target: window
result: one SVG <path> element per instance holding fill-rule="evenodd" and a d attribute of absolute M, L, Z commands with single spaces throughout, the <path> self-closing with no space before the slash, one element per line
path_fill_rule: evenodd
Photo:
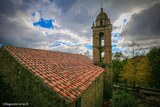
<path fill-rule="evenodd" d="M 100 62 L 103 62 L 105 56 L 105 52 L 100 52 Z"/>
<path fill-rule="evenodd" d="M 101 32 L 99 34 L 99 46 L 104 46 L 104 34 L 105 33 Z"/>
<path fill-rule="evenodd" d="M 104 34 L 105 33 L 101 32 L 99 34 L 99 56 L 100 62 L 103 62 L 105 56 L 105 52 L 103 52 L 104 40 Z"/>
<path fill-rule="evenodd" d="M 103 21 L 101 19 L 100 23 L 101 27 L 103 25 Z"/>

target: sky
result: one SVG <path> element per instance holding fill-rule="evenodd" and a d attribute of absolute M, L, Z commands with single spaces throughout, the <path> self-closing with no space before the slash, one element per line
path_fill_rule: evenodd
<path fill-rule="evenodd" d="M 41 49 L 57 51 L 73 53 L 80 54 L 86 54 L 92 57 L 92 32 L 91 28 L 93 21 L 95 21 L 97 15 L 99 14 L 101 6 L 101 0 L 0 0 L 0 46 L 5 45 L 9 45 L 19 47 Z M 129 44 L 135 42 L 140 45 L 144 49 L 149 49 L 160 46 L 160 13 L 159 15 L 160 7 L 160 0 L 102 0 L 102 5 L 104 9 L 111 21 L 113 30 L 112 31 L 112 52 L 125 52 Z"/>

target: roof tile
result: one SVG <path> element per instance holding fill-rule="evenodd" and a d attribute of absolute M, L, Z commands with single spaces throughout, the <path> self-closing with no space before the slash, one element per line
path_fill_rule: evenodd
<path fill-rule="evenodd" d="M 93 64 L 91 59 L 90 59 L 85 56 L 78 54 L 72 54 L 60 52 L 41 50 L 24 48 L 20 48 L 8 46 L 3 47 L 7 51 L 15 58 L 21 63 L 27 67 L 33 74 L 37 76 L 46 84 L 52 89 L 58 93 L 67 100 L 73 101 L 77 99 L 81 94 L 81 93 L 85 91 L 89 86 L 100 74 L 104 72 L 104 69 L 101 68 Z"/>

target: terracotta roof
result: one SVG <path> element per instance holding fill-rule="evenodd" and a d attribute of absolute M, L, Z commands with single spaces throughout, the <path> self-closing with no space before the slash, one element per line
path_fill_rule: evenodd
<path fill-rule="evenodd" d="M 73 101 L 77 99 L 87 88 L 88 86 L 105 70 L 100 67 L 96 66 L 92 63 L 92 60 L 87 57 L 83 55 L 77 54 L 72 54 L 60 52 L 41 50 L 25 48 L 20 48 L 8 46 L 4 46 L 3 48 L 7 51 L 22 64 L 28 68 L 32 73 L 42 79 L 45 84 L 46 84 L 52 89 L 59 93 L 61 96 L 70 101 Z"/>

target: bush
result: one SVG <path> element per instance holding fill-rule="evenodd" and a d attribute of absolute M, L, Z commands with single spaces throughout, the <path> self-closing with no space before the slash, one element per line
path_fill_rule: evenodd
<path fill-rule="evenodd" d="M 136 102 L 136 98 L 130 93 L 123 90 L 119 90 L 115 91 L 111 100 L 110 99 L 111 105 L 111 107 L 136 107 L 137 103 Z"/>
<path fill-rule="evenodd" d="M 11 102 L 13 100 L 12 95 L 12 90 L 9 84 L 5 83 L 3 79 L 4 79 L 4 76 L 2 75 L 0 75 L 0 103 L 5 102 Z"/>

